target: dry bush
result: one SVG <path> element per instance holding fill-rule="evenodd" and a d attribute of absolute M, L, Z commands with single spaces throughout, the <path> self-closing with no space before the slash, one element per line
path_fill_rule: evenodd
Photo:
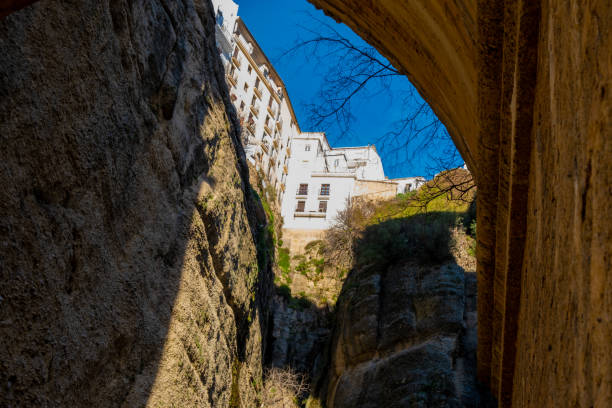
<path fill-rule="evenodd" d="M 309 390 L 309 384 L 306 377 L 289 367 L 283 368 L 274 367 L 266 370 L 262 395 L 262 406 L 266 408 L 289 408 L 300 407 L 300 399 L 305 398 Z"/>
<path fill-rule="evenodd" d="M 327 230 L 324 239 L 324 244 L 322 251 L 325 259 L 334 260 L 334 264 L 341 269 L 350 269 L 354 261 L 354 250 L 355 243 L 361 236 L 369 220 L 375 212 L 375 204 L 369 201 L 357 199 L 349 199 L 345 208 L 338 212 L 337 216 L 331 228 Z"/>

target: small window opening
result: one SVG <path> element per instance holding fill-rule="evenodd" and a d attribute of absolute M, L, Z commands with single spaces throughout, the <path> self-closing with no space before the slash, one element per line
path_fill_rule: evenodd
<path fill-rule="evenodd" d="M 327 201 L 320 201 L 319 204 L 319 212 L 322 213 L 326 213 L 327 211 Z"/>
<path fill-rule="evenodd" d="M 329 196 L 330 194 L 330 184 L 323 184 L 321 185 L 320 194 L 322 196 Z"/>

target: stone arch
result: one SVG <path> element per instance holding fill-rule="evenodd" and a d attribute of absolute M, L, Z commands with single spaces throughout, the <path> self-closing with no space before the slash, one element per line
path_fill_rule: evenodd
<path fill-rule="evenodd" d="M 406 74 L 446 126 L 478 184 L 478 310 L 479 318 L 478 375 L 481 382 L 490 387 L 502 406 L 605 406 L 612 398 L 612 347 L 604 339 L 612 339 L 612 329 L 595 324 L 600 315 L 610 316 L 612 308 L 612 279 L 606 277 L 612 269 L 612 215 L 604 209 L 612 179 L 612 146 L 610 112 L 611 47 L 609 43 L 612 6 L 605 0 L 552 2 L 548 1 L 452 0 L 409 1 L 384 0 L 308 0 L 338 21 L 346 23 Z M 572 339 L 563 334 L 572 331 Z"/>

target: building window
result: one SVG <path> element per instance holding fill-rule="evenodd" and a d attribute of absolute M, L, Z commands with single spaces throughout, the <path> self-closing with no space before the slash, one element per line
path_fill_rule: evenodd
<path fill-rule="evenodd" d="M 311 150 L 311 146 L 310 144 L 306 144 L 305 147 L 305 151 L 309 151 Z"/>
<path fill-rule="evenodd" d="M 339 159 L 335 159 L 334 162 L 334 167 L 338 167 L 339 165 Z"/>
<path fill-rule="evenodd" d="M 250 75 L 252 71 L 252 67 L 249 65 L 247 70 Z"/>
<path fill-rule="evenodd" d="M 245 82 L 244 86 L 244 90 L 245 92 L 248 91 L 248 87 L 249 87 L 247 82 Z"/>
<path fill-rule="evenodd" d="M 224 20 L 223 15 L 221 11 L 222 10 L 217 10 L 216 19 L 216 21 L 219 26 L 223 26 L 223 22 Z"/>
<path fill-rule="evenodd" d="M 307 195 L 308 193 L 308 184 L 300 184 L 299 187 L 297 194 L 298 195 Z"/>
<path fill-rule="evenodd" d="M 240 108 L 241 112 L 242 111 L 245 109 L 245 105 L 244 101 L 241 101 Z"/>
<path fill-rule="evenodd" d="M 320 194 L 322 196 L 329 196 L 330 194 L 330 184 L 323 184 L 321 185 Z"/>
<path fill-rule="evenodd" d="M 265 125 L 268 126 L 269 126 L 269 122 L 270 118 L 269 116 L 266 116 Z"/>
<path fill-rule="evenodd" d="M 255 106 L 256 100 L 256 96 L 254 95 L 252 99 L 251 104 L 253 106 Z"/>
<path fill-rule="evenodd" d="M 236 58 L 238 57 L 239 49 L 237 46 L 234 50 L 233 57 Z"/>
<path fill-rule="evenodd" d="M 297 203 L 296 212 L 304 212 L 305 210 L 305 201 L 298 201 Z"/>
<path fill-rule="evenodd" d="M 258 78 L 256 78 L 255 87 L 258 88 L 259 88 L 260 79 Z"/>
<path fill-rule="evenodd" d="M 327 201 L 319 201 L 319 212 L 322 213 L 326 213 L 327 211 Z"/>

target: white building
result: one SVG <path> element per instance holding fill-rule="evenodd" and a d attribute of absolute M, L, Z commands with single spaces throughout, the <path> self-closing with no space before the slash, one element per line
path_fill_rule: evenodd
<path fill-rule="evenodd" d="M 265 175 L 264 181 L 273 186 L 277 194 L 277 199 L 281 202 L 288 172 L 287 162 L 291 151 L 290 146 L 291 140 L 301 133 L 297 121 L 283 82 L 244 23 L 237 15 L 238 6 L 230 0 L 213 0 L 217 22 L 217 44 L 225 66 L 227 82 L 230 89 L 230 97 L 237 111 L 243 129 L 242 140 L 247 157 L 252 164 Z"/>
<path fill-rule="evenodd" d="M 409 177 L 405 178 L 390 179 L 390 181 L 397 183 L 397 194 L 401 194 L 416 190 L 421 186 L 426 183 L 426 179 L 423 177 Z"/>
<path fill-rule="evenodd" d="M 330 227 L 339 211 L 345 208 L 347 201 L 353 197 L 375 193 L 388 193 L 394 197 L 397 186 L 385 179 L 382 163 L 374 146 L 347 148 L 331 148 L 324 133 L 302 133 L 292 140 L 292 155 L 289 160 L 288 168 L 287 187 L 281 207 L 285 229 L 306 230 L 324 230 Z"/>
<path fill-rule="evenodd" d="M 360 196 L 374 199 L 394 197 L 397 193 L 418 188 L 421 178 L 412 178 L 389 180 L 385 177 L 382 162 L 374 146 L 331 148 L 324 133 L 313 133 L 301 132 L 292 106 L 284 84 L 253 36 L 238 15 L 238 6 L 231 0 L 212 0 L 216 15 L 216 41 L 225 67 L 230 96 L 240 118 L 243 130 L 242 139 L 248 159 L 264 176 L 264 182 L 274 187 L 284 221 L 285 241 L 290 247 L 295 240 L 301 241 L 296 246 L 317 238 L 332 225 L 338 212 L 344 208 L 349 199 Z"/>

